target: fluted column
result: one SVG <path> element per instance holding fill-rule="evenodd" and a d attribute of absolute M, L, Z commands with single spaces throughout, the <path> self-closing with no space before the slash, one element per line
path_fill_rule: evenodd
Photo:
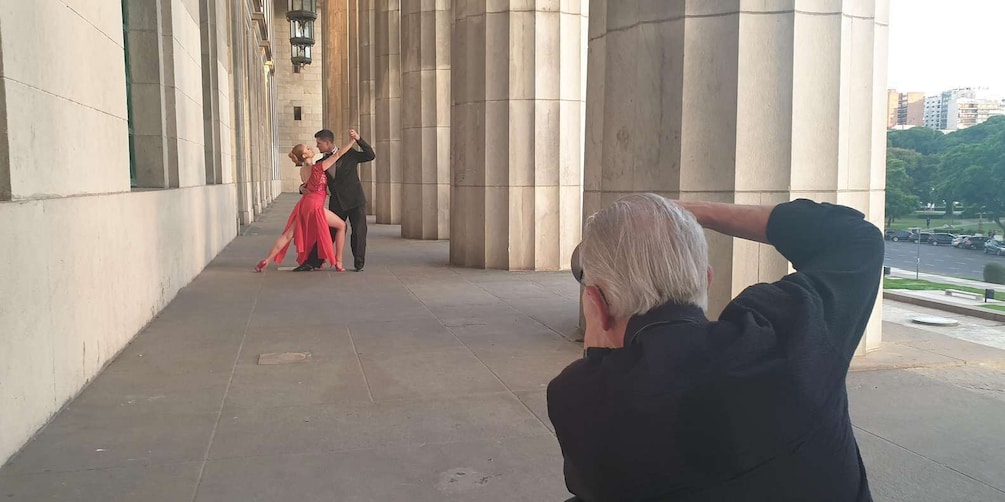
<path fill-rule="evenodd" d="M 340 145 L 347 137 L 347 131 L 351 124 L 350 93 L 349 83 L 350 79 L 349 38 L 349 0 L 326 0 L 320 12 L 322 34 L 320 38 L 323 45 L 322 71 L 323 87 L 323 127 L 331 130 L 335 133 L 336 145 Z"/>
<path fill-rule="evenodd" d="M 584 45 L 585 2 L 562 2 L 563 10 L 557 10 L 558 4 L 527 9 L 524 2 L 499 2 L 481 2 L 456 2 L 451 75 L 453 99 L 451 123 L 452 175 L 450 262 L 461 266 L 516 270 L 552 270 L 568 267 L 568 260 L 581 235 L 581 200 Z"/>
<path fill-rule="evenodd" d="M 783 9 L 740 1 L 706 2 L 691 0 L 661 3 L 658 8 L 641 9 L 642 1 L 593 0 L 591 4 L 584 212 L 588 215 L 628 192 L 651 191 L 682 199 L 769 205 L 799 198 L 845 204 L 863 211 L 877 226 L 883 222 L 885 158 L 884 113 L 888 0 L 845 2 L 842 8 L 826 8 L 818 2 L 796 0 L 794 8 Z M 710 295 L 710 315 L 717 315 L 729 299 L 754 282 L 776 280 L 789 271 L 788 263 L 769 246 L 708 233 L 714 279 Z M 880 322 L 877 317 L 866 335 L 868 349 L 878 347 Z"/>
<path fill-rule="evenodd" d="M 401 17 L 402 57 L 402 150 L 403 172 L 401 233 L 403 237 L 417 239 L 445 239 L 449 237 L 450 185 L 450 70 L 451 0 L 442 0 L 435 2 L 403 2 Z"/>
<path fill-rule="evenodd" d="M 359 7 L 360 0 L 348 0 L 347 13 L 348 64 L 348 127 L 359 130 L 360 126 L 360 101 L 359 88 L 361 80 L 360 76 L 359 29 L 360 16 Z"/>
<path fill-rule="evenodd" d="M 376 94 L 375 110 L 376 190 L 376 222 L 383 224 L 399 224 L 401 220 L 401 203 L 402 181 L 400 102 L 401 96 L 400 47 L 400 17 L 399 0 L 377 0 L 377 8 L 375 22 L 375 38 L 376 64 L 374 71 Z"/>
<path fill-rule="evenodd" d="M 360 124 L 359 132 L 363 138 L 370 142 L 375 141 L 375 92 L 374 71 L 375 57 L 374 50 L 375 46 L 373 42 L 375 13 L 374 9 L 376 0 L 359 0 L 358 9 L 359 81 L 359 106 Z M 367 201 L 367 214 L 376 214 L 375 165 L 371 162 L 359 165 L 359 173 Z"/>

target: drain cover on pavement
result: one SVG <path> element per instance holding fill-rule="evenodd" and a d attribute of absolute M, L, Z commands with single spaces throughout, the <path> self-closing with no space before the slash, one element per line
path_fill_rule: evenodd
<path fill-rule="evenodd" d="M 954 326 L 958 324 L 957 320 L 949 318 L 934 316 L 918 316 L 911 319 L 915 323 L 936 326 Z"/>
<path fill-rule="evenodd" d="M 260 354 L 258 364 L 261 365 L 271 365 L 297 363 L 308 362 L 311 358 L 311 354 L 308 352 L 284 352 L 282 353 L 268 353 Z"/>

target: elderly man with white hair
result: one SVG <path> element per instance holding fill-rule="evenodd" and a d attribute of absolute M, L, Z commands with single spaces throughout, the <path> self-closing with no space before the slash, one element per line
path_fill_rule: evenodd
<path fill-rule="evenodd" d="M 845 380 L 851 360 L 864 331 L 879 289 L 884 245 L 881 233 L 858 212 L 846 207 L 800 200 L 769 207 L 672 201 L 654 194 L 634 194 L 590 216 L 573 259 L 573 273 L 583 285 L 582 303 L 585 320 L 585 357 L 570 364 L 548 387 L 548 410 L 565 459 L 565 480 L 576 501 L 678 500 L 871 501 L 867 478 L 849 418 Z M 707 293 L 712 276 L 703 229 L 772 245 L 794 265 L 796 272 L 776 282 L 751 286 L 732 299 L 716 321 L 706 318 Z"/>

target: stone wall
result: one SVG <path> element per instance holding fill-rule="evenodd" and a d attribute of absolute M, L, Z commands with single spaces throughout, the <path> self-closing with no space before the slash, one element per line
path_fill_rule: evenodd
<path fill-rule="evenodd" d="M 0 270 L 0 383 L 0 465 L 12 455 L 66 403 L 72 399 L 185 285 L 189 283 L 236 234 L 236 204 L 234 185 L 214 185 L 175 189 L 42 199 L 0 203 L 0 241 L 19 244 L 0 248 L 0 259 L 9 265 Z M 125 172 L 127 162 L 109 163 Z"/>
<path fill-rule="evenodd" d="M 6 125 L 0 132 L 6 136 L 0 139 L 0 172 L 6 186 L 0 189 L 0 200 L 35 199 L 129 191 L 128 152 L 123 52 L 123 35 L 119 2 L 74 2 L 74 10 L 58 0 L 21 1 L 5 0 L 0 4 L 0 44 L 3 100 L 0 104 Z M 44 55 L 46 64 L 39 64 L 39 55 Z"/>
<path fill-rule="evenodd" d="M 93 378 L 237 233 L 239 211 L 249 214 L 274 198 L 270 119 L 258 122 L 259 131 L 248 131 L 246 116 L 267 110 L 270 98 L 260 40 L 252 29 L 247 0 L 128 0 L 129 18 L 124 19 L 121 1 L 40 0 L 34 1 L 0 0 L 0 243 L 0 260 L 7 265 L 0 270 L 0 456 L 1 465 Z M 252 157 L 233 140 L 254 138 L 255 149 L 269 152 L 269 162 L 251 163 Z M 257 199 L 239 197 L 236 181 L 257 187 Z M 130 102 L 132 110 L 136 160 L 130 161 Z M 202 52 L 210 36 L 217 41 L 215 52 Z M 131 161 L 134 165 L 140 188 L 131 188 Z M 207 67 L 212 64 L 216 70 L 215 83 Z M 127 70 L 126 45 L 132 58 Z"/>

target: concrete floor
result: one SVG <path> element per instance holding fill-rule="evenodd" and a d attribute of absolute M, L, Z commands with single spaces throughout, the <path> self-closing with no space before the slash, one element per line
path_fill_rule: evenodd
<path fill-rule="evenodd" d="M 545 412 L 545 386 L 567 363 L 580 356 L 582 348 L 567 339 L 577 324 L 578 287 L 568 273 L 512 273 L 448 268 L 446 243 L 408 241 L 398 238 L 398 227 L 371 225 L 367 269 L 362 273 L 292 273 L 271 268 L 264 275 L 250 272 L 278 233 L 296 199 L 286 195 L 197 278 L 85 390 L 0 471 L 0 500 L 161 501 L 320 501 L 565 500 L 561 455 Z M 852 415 L 876 500 L 1005 501 L 1005 352 L 890 321 L 885 348 L 858 363 L 849 378 Z M 309 362 L 259 366 L 260 353 L 310 352 Z M 993 336 L 1005 330 L 987 323 L 974 325 Z"/>

